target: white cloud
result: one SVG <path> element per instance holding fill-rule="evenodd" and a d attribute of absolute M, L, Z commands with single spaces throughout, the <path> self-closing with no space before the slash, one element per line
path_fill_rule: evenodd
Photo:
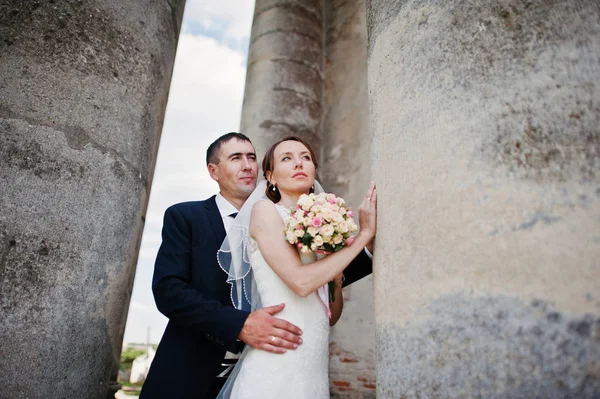
<path fill-rule="evenodd" d="M 252 20 L 255 2 L 252 0 L 188 0 L 186 4 L 185 11 L 186 22 L 190 24 L 198 24 L 207 30 L 216 30 L 223 31 L 224 38 L 239 40 L 249 36 Z"/>
<path fill-rule="evenodd" d="M 161 241 L 162 218 L 166 207 L 178 202 L 205 199 L 218 191 L 218 186 L 209 177 L 205 163 L 205 153 L 209 144 L 222 134 L 239 129 L 245 77 L 245 56 L 210 38 L 181 33 L 164 126 L 161 140 L 140 252 L 124 340 L 126 342 L 145 342 L 148 326 L 151 330 L 151 342 L 158 343 L 168 320 L 156 310 L 151 290 L 151 285 L 155 256 Z M 188 1 L 191 12 L 201 12 L 195 9 L 199 3 L 206 6 L 209 15 L 224 15 L 225 9 L 217 2 Z M 249 31 L 250 17 L 246 27 L 231 28 L 231 35 Z M 244 19 L 237 10 L 232 14 L 235 27 Z M 186 15 L 190 10 L 186 7 Z"/>

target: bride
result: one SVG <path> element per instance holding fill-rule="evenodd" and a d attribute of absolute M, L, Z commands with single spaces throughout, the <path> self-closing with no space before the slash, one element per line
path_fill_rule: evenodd
<path fill-rule="evenodd" d="M 274 144 L 267 152 L 263 161 L 263 171 L 266 181 L 262 181 L 240 211 L 218 255 L 220 264 L 229 275 L 228 280 L 232 285 L 232 302 L 237 308 L 251 311 L 263 307 L 285 303 L 285 308 L 278 316 L 302 328 L 302 344 L 295 350 L 277 354 L 246 346 L 237 365 L 217 398 L 256 399 L 280 398 L 316 399 L 329 398 L 328 360 L 329 327 L 339 319 L 342 309 L 341 274 L 348 265 L 374 238 L 376 227 L 376 191 L 373 184 L 360 207 L 360 230 L 352 245 L 319 260 L 309 259 L 286 241 L 284 233 L 285 220 L 289 217 L 289 209 L 295 207 L 300 194 L 323 191 L 315 179 L 316 163 L 313 151 L 308 144 L 296 137 L 288 137 Z M 336 280 L 337 298 L 331 305 L 331 320 L 328 315 L 328 297 L 322 293 L 330 280 Z"/>

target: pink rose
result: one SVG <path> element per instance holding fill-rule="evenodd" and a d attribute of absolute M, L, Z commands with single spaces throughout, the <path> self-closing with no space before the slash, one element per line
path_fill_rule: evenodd
<path fill-rule="evenodd" d="M 298 242 L 296 245 L 298 249 L 301 249 L 303 246 L 302 242 Z"/>
<path fill-rule="evenodd" d="M 354 215 L 352 210 L 348 210 L 346 214 L 348 216 L 346 217 L 352 218 Z"/>
<path fill-rule="evenodd" d="M 355 238 L 355 236 L 349 236 L 346 240 L 346 245 L 349 246 L 352 244 Z"/>
<path fill-rule="evenodd" d="M 298 230 L 304 230 L 304 226 L 302 224 L 298 224 L 297 227 Z"/>
<path fill-rule="evenodd" d="M 329 197 L 328 200 L 329 203 L 332 204 L 336 204 L 336 200 L 335 197 Z"/>
<path fill-rule="evenodd" d="M 315 217 L 312 221 L 312 225 L 316 227 L 320 227 L 322 224 L 322 219 L 319 217 Z"/>

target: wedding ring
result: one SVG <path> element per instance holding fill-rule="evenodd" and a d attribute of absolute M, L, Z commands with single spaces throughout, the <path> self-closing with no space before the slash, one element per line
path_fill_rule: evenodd
<path fill-rule="evenodd" d="M 271 339 L 272 344 L 275 344 L 275 338 L 276 340 L 275 336 L 272 336 Z"/>
<path fill-rule="evenodd" d="M 371 199 L 371 197 L 366 197 L 366 199 L 370 201 Z"/>

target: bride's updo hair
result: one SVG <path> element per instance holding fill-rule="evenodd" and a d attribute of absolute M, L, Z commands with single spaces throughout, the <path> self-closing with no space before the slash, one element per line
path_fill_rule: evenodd
<path fill-rule="evenodd" d="M 263 159 L 262 163 L 263 175 L 267 181 L 267 186 L 265 192 L 266 196 L 274 203 L 278 203 L 281 199 L 281 195 L 277 187 L 271 184 L 267 178 L 266 172 L 272 172 L 275 165 L 274 152 L 278 145 L 287 141 L 297 141 L 304 145 L 308 150 L 311 156 L 312 161 L 316 170 L 318 166 L 315 155 L 311 147 L 302 139 L 296 136 L 288 136 L 273 144 L 267 151 Z M 310 190 L 311 194 L 314 190 L 314 185 Z M 272 190 L 274 186 L 276 190 Z"/>

